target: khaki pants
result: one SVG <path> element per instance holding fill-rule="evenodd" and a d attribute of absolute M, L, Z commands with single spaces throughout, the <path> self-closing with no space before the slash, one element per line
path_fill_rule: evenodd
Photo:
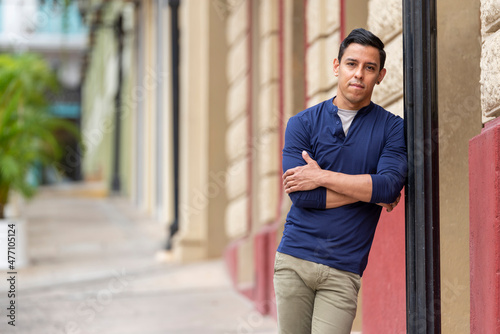
<path fill-rule="evenodd" d="M 279 334 L 350 334 L 357 307 L 357 297 L 360 286 L 360 277 L 356 274 L 336 269 L 320 264 L 293 257 L 289 255 L 277 252 L 275 261 L 274 274 L 274 284 L 277 306 Z"/>

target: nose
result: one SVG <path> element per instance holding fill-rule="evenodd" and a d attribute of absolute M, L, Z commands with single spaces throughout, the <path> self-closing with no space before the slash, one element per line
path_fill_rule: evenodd
<path fill-rule="evenodd" d="M 354 74 L 355 78 L 358 79 L 362 79 L 363 77 L 363 68 L 362 66 L 358 66 Z"/>

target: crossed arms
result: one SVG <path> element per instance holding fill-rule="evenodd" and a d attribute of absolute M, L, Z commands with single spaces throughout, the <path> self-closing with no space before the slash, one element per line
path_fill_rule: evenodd
<path fill-rule="evenodd" d="M 398 204 L 400 192 L 404 184 L 407 172 L 406 149 L 402 120 L 395 120 L 386 128 L 384 136 L 386 141 L 383 149 L 378 159 L 376 174 L 349 174 L 336 172 L 321 168 L 316 161 L 311 158 L 307 152 L 311 147 L 311 133 L 318 130 L 312 130 L 310 125 L 306 125 L 297 117 L 291 117 L 288 123 L 285 135 L 285 146 L 283 150 L 283 185 L 295 206 L 304 208 L 321 209 L 335 208 L 360 201 L 379 204 L 390 211 Z"/>
<path fill-rule="evenodd" d="M 322 187 L 326 188 L 326 209 L 334 208 L 360 201 L 369 202 L 372 197 L 372 179 L 369 174 L 353 175 L 339 173 L 321 169 L 317 162 L 310 157 L 306 151 L 302 151 L 302 156 L 306 163 L 306 165 L 288 169 L 283 175 L 283 185 L 287 194 L 299 191 L 307 191 Z M 398 196 L 396 200 L 390 204 L 386 203 L 377 203 L 385 208 L 389 212 L 393 210 L 399 202 L 401 196 Z"/>

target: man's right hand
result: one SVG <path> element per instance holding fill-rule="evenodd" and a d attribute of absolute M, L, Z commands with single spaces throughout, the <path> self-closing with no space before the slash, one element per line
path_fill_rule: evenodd
<path fill-rule="evenodd" d="M 317 181 L 320 177 L 323 171 L 316 161 L 310 157 L 306 151 L 302 151 L 302 157 L 306 163 L 306 165 L 296 167 L 288 170 L 284 173 L 282 177 L 284 189 L 287 194 L 292 192 L 299 191 L 305 191 L 315 189 L 318 187 Z"/>

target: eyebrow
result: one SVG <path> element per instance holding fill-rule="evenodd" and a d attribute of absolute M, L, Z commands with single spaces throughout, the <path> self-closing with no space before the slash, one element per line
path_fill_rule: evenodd
<path fill-rule="evenodd" d="M 360 62 L 356 59 L 348 57 L 347 59 L 346 57 L 346 61 L 349 61 Z M 367 62 L 367 64 L 372 65 L 376 67 L 378 67 L 378 64 L 376 63 L 371 62 Z"/>

